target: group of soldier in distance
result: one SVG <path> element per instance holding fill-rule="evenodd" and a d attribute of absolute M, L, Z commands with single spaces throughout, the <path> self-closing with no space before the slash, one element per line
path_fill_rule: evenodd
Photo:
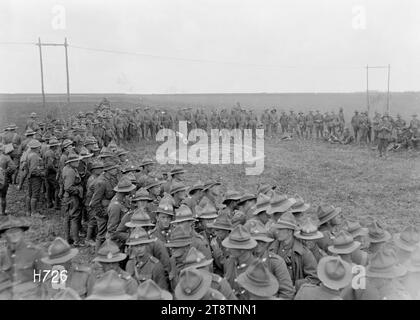
<path fill-rule="evenodd" d="M 367 223 L 346 217 L 341 208 L 321 201 L 317 206 L 308 203 L 298 195 L 285 195 L 277 186 L 262 183 L 245 193 L 226 189 L 218 180 L 209 177 L 188 186 L 185 182 L 186 168 L 177 165 L 163 172 L 154 159 L 145 157 L 138 165 L 128 159 L 129 152 L 120 146 L 126 142 L 153 139 L 160 128 L 176 129 L 177 121 L 185 120 L 190 128 L 264 129 L 268 138 L 309 139 L 317 138 L 336 143 L 368 143 L 370 137 L 384 155 L 394 132 L 410 130 L 410 147 L 416 148 L 419 124 L 414 115 L 408 127 L 400 117 L 393 121 L 389 115 L 377 116 L 371 122 L 366 114 L 355 114 L 351 121 L 353 133 L 346 130 L 342 109 L 338 114 L 302 113 L 278 114 L 275 110 L 266 110 L 260 118 L 238 106 L 232 111 L 213 112 L 208 117 L 202 109 L 196 112 L 186 109 L 171 113 L 156 109 L 121 110 L 112 108 L 105 98 L 92 112 L 80 113 L 66 122 L 48 118 L 41 123 L 32 112 L 22 139 L 12 123 L 1 136 L 0 153 L 0 299 L 55 299 L 223 300 L 337 299 L 342 300 L 397 299 L 420 299 L 420 232 L 414 223 L 392 236 L 381 221 L 373 220 Z M 53 240 L 46 250 L 28 241 L 24 235 L 36 220 L 50 219 L 41 208 L 43 204 L 64 217 L 64 235 Z M 6 202 L 10 185 L 25 193 L 26 213 L 10 212 Z M 87 265 L 76 263 L 81 252 L 91 252 L 92 258 Z M 49 270 L 65 270 L 65 277 L 58 276 Z"/>

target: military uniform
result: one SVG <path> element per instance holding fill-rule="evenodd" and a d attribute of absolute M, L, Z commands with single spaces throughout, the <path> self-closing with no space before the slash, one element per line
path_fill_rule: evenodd
<path fill-rule="evenodd" d="M 127 272 L 118 267 L 116 271 L 121 279 L 124 280 L 125 284 L 125 293 L 132 296 L 136 294 L 138 285 L 137 286 L 137 281 Z M 88 297 L 92 292 L 92 290 L 94 285 L 96 281 L 101 278 L 104 273 L 103 272 L 100 268 L 95 268 L 93 272 L 93 277 L 94 281 L 90 282 L 90 286 L 88 292 Z"/>
<path fill-rule="evenodd" d="M 225 273 L 224 277 L 230 285 L 235 295 L 241 300 L 245 299 L 245 291 L 237 282 L 236 278 L 241 274 L 246 271 L 249 266 L 257 259 L 252 254 L 245 262 L 239 265 L 237 259 L 233 257 L 228 257 L 230 258 L 226 261 L 225 268 Z"/>
<path fill-rule="evenodd" d="M 41 188 L 42 184 L 42 180 L 45 173 L 42 159 L 39 154 L 31 150 L 28 155 L 27 159 L 28 181 L 28 198 L 30 199 L 27 204 L 30 208 L 29 210 L 32 214 L 36 213 L 37 209 L 38 202 L 40 198 Z"/>
<path fill-rule="evenodd" d="M 117 228 L 119 225 L 122 218 L 128 211 L 128 210 L 125 206 L 125 204 L 118 199 L 117 196 L 114 196 L 111 201 L 107 209 L 108 222 L 107 223 L 107 235 L 110 239 L 114 241 L 117 240 L 116 232 Z"/>
<path fill-rule="evenodd" d="M 5 273 L 12 282 L 13 283 L 12 290 L 12 300 L 36 300 L 41 299 L 41 278 L 38 282 L 34 280 L 34 273 L 40 274 L 43 278 L 42 270 L 45 270 L 45 266 L 41 261 L 41 259 L 45 254 L 42 249 L 32 244 L 26 242 L 22 240 L 13 253 L 8 249 L 3 249 L 0 253 L 0 273 Z"/>
<path fill-rule="evenodd" d="M 295 300 L 344 300 L 340 296 L 340 290 L 335 290 L 328 288 L 321 284 L 320 286 L 308 283 L 304 283 L 300 288 L 295 297 Z"/>
<path fill-rule="evenodd" d="M 16 169 L 16 165 L 15 164 L 12 160 L 9 155 L 1 154 L 0 152 L 0 169 L 2 169 L 4 174 L 4 181 L 2 181 L 3 186 L 0 190 L 0 216 L 6 213 L 6 201 L 7 191 L 8 193 L 9 182 L 12 178 L 12 176 Z"/>
<path fill-rule="evenodd" d="M 58 198 L 59 184 L 57 179 L 57 175 L 59 171 L 59 154 L 50 149 L 48 149 L 44 155 L 44 159 L 46 171 L 46 181 L 47 199 L 49 207 L 51 207 L 54 201 L 56 207 L 58 207 L 58 203 L 59 199 Z"/>
<path fill-rule="evenodd" d="M 139 259 L 137 259 L 134 257 L 129 259 L 126 266 L 126 271 L 133 277 L 137 280 L 139 284 L 149 279 L 153 280 L 161 289 L 168 290 L 169 286 L 168 279 L 166 273 L 162 264 L 157 258 L 147 253 L 146 256 Z"/>

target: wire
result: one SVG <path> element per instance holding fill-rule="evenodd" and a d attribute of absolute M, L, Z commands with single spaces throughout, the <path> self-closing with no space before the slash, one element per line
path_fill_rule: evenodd
<path fill-rule="evenodd" d="M 36 43 L 28 42 L 0 42 L 0 45 L 36 45 Z"/>

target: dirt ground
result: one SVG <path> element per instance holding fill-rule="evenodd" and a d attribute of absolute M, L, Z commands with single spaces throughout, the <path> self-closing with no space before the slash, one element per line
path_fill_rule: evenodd
<path fill-rule="evenodd" d="M 308 141 L 282 141 L 265 139 L 265 161 L 264 172 L 258 176 L 246 176 L 243 165 L 184 165 L 188 172 L 186 176 L 187 183 L 193 183 L 198 180 L 219 179 L 228 189 L 233 188 L 242 191 L 255 192 L 258 183 L 262 181 L 280 186 L 281 190 L 291 196 L 298 194 L 311 204 L 312 213 L 320 203 L 324 203 L 341 207 L 344 217 L 358 217 L 364 225 L 371 219 L 381 219 L 391 233 L 398 232 L 405 226 L 411 223 L 419 224 L 420 200 L 420 167 L 419 154 L 403 152 L 393 153 L 385 160 L 376 156 L 376 152 L 365 147 L 332 145 L 324 142 Z M 44 209 L 47 219 L 33 219 L 33 224 L 28 233 L 28 239 L 47 248 L 48 244 L 57 236 L 63 236 L 63 218 L 60 212 Z M 124 147 L 132 151 L 129 158 L 137 164 L 145 155 L 154 156 L 158 144 L 150 142 L 145 142 Z M 8 210 L 13 214 L 24 215 L 24 191 L 17 191 L 15 186 L 10 186 L 8 197 Z M 93 249 L 83 248 L 78 259 L 82 262 L 86 262 L 92 257 Z M 157 170 L 168 168 L 170 166 L 160 166 Z"/>

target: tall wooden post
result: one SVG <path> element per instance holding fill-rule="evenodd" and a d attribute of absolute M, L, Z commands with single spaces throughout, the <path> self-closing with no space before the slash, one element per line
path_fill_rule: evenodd
<path fill-rule="evenodd" d="M 69 75 L 68 58 L 68 51 L 67 46 L 68 48 L 67 38 L 65 38 L 64 44 L 65 50 L 66 68 L 67 86 L 67 103 L 70 104 L 70 96 L 69 79 Z"/>
<path fill-rule="evenodd" d="M 41 41 L 39 36 L 38 41 L 38 43 L 40 59 L 41 78 L 41 86 L 42 92 L 43 104 L 44 109 L 46 105 L 45 100 L 44 82 L 43 75 L 43 65 L 42 56 Z"/>
<path fill-rule="evenodd" d="M 388 77 L 387 94 L 387 111 L 389 114 L 390 108 L 389 104 L 390 96 L 390 64 L 388 64 Z"/>
<path fill-rule="evenodd" d="M 367 105 L 367 109 L 368 115 L 370 110 L 369 99 L 369 71 L 368 73 L 369 69 L 369 67 L 367 64 L 366 69 L 366 93 Z"/>

